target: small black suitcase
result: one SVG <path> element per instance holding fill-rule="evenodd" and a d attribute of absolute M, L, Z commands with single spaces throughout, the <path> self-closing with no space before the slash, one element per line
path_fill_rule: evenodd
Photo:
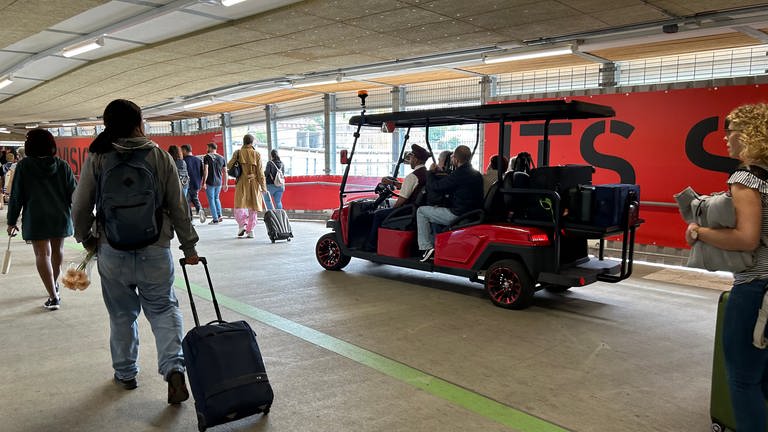
<path fill-rule="evenodd" d="M 223 322 L 213 288 L 206 258 L 200 257 L 205 270 L 216 314 L 218 319 L 201 326 L 198 317 L 188 277 L 184 258 L 180 259 L 196 327 L 187 333 L 182 342 L 182 346 L 190 385 L 195 401 L 199 431 L 205 431 L 209 427 L 225 423 L 255 414 L 269 412 L 274 398 L 254 332 L 246 321 Z"/>
<path fill-rule="evenodd" d="M 277 240 L 285 240 L 290 241 L 293 235 L 289 220 L 286 212 L 282 209 L 276 209 L 272 210 L 267 210 L 264 215 L 264 221 L 267 231 L 268 236 L 273 243 Z"/>

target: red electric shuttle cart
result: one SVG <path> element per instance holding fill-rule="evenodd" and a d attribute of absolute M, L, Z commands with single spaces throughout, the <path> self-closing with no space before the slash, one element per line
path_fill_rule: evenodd
<path fill-rule="evenodd" d="M 351 150 L 341 152 L 341 163 L 347 164 L 340 187 L 340 205 L 326 225 L 333 231 L 320 237 L 316 245 L 316 259 L 326 270 L 341 270 L 354 258 L 413 269 L 468 277 L 470 281 L 483 283 L 490 300 L 497 306 L 512 309 L 523 309 L 530 305 L 537 290 L 563 291 L 575 286 L 583 286 L 599 281 L 615 283 L 629 277 L 632 271 L 635 230 L 643 222 L 639 217 L 639 188 L 634 185 L 591 185 L 592 167 L 588 165 L 568 165 L 548 167 L 548 133 L 551 120 L 601 118 L 615 116 L 613 109 L 607 106 L 575 101 L 562 100 L 495 104 L 467 107 L 398 112 L 365 115 L 365 95 L 361 93 L 363 112 L 349 121 L 358 127 Z M 504 154 L 504 125 L 513 122 L 542 121 L 544 127 L 543 152 L 540 156 L 539 166 L 527 172 L 505 172 L 507 167 L 498 166 L 499 177 L 486 195 L 482 208 L 460 217 L 435 235 L 434 261 L 421 262 L 416 243 L 415 206 L 404 206 L 393 211 L 381 225 L 377 250 L 369 253 L 363 246 L 372 224 L 372 213 L 382 206 L 387 206 L 395 192 L 382 183 L 371 190 L 350 189 L 347 182 L 361 127 L 395 128 L 426 128 L 450 125 L 497 123 L 499 127 L 499 154 Z M 604 258 L 604 241 L 610 237 L 621 238 L 621 259 Z M 588 239 L 599 239 L 598 257 L 588 255 Z M 409 135 L 406 131 L 401 151 L 401 162 Z M 351 193 L 359 197 L 361 193 L 369 196 L 346 200 Z M 399 172 L 399 162 L 394 170 L 393 176 Z"/>

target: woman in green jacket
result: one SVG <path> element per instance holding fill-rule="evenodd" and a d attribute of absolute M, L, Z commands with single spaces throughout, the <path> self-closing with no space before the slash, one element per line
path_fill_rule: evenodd
<path fill-rule="evenodd" d="M 28 132 L 24 146 L 26 157 L 17 164 L 12 186 L 13 192 L 9 202 L 7 214 L 8 235 L 14 236 L 18 230 L 18 218 L 22 214 L 22 239 L 32 243 L 36 260 L 36 267 L 48 294 L 44 307 L 49 310 L 60 309 L 60 300 L 57 280 L 61 269 L 64 239 L 74 234 L 71 213 L 72 195 L 76 186 L 74 175 L 68 163 L 56 157 L 57 148 L 53 135 L 45 129 L 34 129 Z"/>

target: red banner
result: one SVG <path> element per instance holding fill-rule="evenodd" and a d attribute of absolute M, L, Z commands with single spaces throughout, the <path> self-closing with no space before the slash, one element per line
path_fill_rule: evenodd
<path fill-rule="evenodd" d="M 614 118 L 552 122 L 550 138 L 550 165 L 573 163 L 587 163 L 596 167 L 593 184 L 618 183 L 637 183 L 641 189 L 641 217 L 647 221 L 638 231 L 637 239 L 639 243 L 678 247 L 685 247 L 683 232 L 685 225 L 675 207 L 664 207 L 663 204 L 674 204 L 673 195 L 690 185 L 700 194 L 727 189 L 726 180 L 738 162 L 728 157 L 723 123 L 726 115 L 734 108 L 742 104 L 768 101 L 768 86 L 748 85 L 638 93 L 612 94 L 567 98 L 611 106 L 617 114 Z M 538 164 L 542 124 L 516 123 L 512 125 L 510 144 L 512 156 L 524 150 L 531 153 Z M 486 129 L 485 166 L 494 153 L 498 137 L 498 126 L 489 124 Z"/>

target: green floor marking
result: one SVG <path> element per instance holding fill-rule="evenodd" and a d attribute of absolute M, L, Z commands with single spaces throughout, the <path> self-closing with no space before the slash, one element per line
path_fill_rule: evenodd
<path fill-rule="evenodd" d="M 558 426 L 516 409 L 509 407 L 489 398 L 386 357 L 297 323 L 280 316 L 241 302 L 233 298 L 217 293 L 217 300 L 221 306 L 253 319 L 372 368 L 378 371 L 499 423 L 523 432 L 567 432 L 567 430 Z M 212 301 L 209 289 L 191 283 L 192 291 L 196 296 Z M 187 291 L 183 280 L 176 279 L 175 284 L 177 288 Z"/>

